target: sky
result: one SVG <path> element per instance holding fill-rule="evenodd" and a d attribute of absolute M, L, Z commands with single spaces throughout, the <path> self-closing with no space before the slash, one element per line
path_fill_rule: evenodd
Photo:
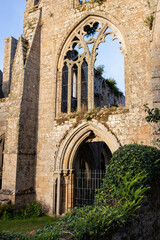
<path fill-rule="evenodd" d="M 0 0 L 0 70 L 3 71 L 3 67 L 4 51 L 4 39 L 11 36 L 17 39 L 19 38 L 19 37 L 23 32 L 23 19 L 24 13 L 26 6 L 26 0 Z"/>
<path fill-rule="evenodd" d="M 116 81 L 117 85 L 117 86 L 123 93 L 125 92 L 124 75 L 124 58 L 122 52 L 121 54 L 120 45 L 118 39 L 117 39 L 113 41 L 111 40 L 112 36 L 110 35 L 106 37 L 106 42 L 100 44 L 98 50 L 97 49 L 98 54 L 96 59 L 95 66 L 104 65 L 104 72 L 103 77 L 106 78 L 112 78 Z"/>
<path fill-rule="evenodd" d="M 19 38 L 19 37 L 23 32 L 23 23 L 24 13 L 26 6 L 26 0 L 0 0 L 0 8 L 1 12 L 0 17 L 0 70 L 3 72 L 4 47 L 4 39 L 11 36 L 17 39 Z M 95 66 L 104 65 L 104 72 L 103 76 L 106 78 L 112 78 L 116 80 L 118 88 L 119 88 L 123 93 L 125 88 L 124 83 L 124 61 L 122 53 L 121 55 L 120 46 L 118 40 L 113 41 L 108 37 L 107 36 L 106 42 L 99 45 L 98 52 L 97 60 L 96 61 Z"/>

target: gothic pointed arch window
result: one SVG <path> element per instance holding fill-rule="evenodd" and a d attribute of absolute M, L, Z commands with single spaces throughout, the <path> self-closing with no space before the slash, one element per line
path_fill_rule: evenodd
<path fill-rule="evenodd" d="M 57 113 L 69 113 L 77 111 L 80 111 L 84 106 L 87 111 L 93 109 L 96 105 L 95 92 L 96 94 L 95 73 L 94 64 L 96 60 L 97 50 L 100 44 L 105 42 L 108 35 L 112 35 L 112 40 L 118 39 L 121 44 L 122 53 L 126 52 L 125 48 L 125 44 L 122 36 L 118 29 L 112 24 L 105 19 L 100 17 L 90 16 L 77 26 L 75 29 L 70 35 L 63 47 L 60 57 L 58 66 L 59 74 L 58 89 L 61 90 L 56 92 L 61 93 L 57 97 Z M 102 107 L 109 104 L 105 103 L 106 97 L 105 86 L 102 80 L 101 95 L 103 95 L 99 101 L 99 106 Z"/>
<path fill-rule="evenodd" d="M 3 134 L 0 138 L 0 190 L 2 187 L 2 179 L 3 165 L 3 158 L 4 146 L 5 138 Z"/>

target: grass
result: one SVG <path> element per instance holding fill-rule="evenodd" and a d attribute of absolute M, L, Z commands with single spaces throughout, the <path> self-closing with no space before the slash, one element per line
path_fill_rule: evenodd
<path fill-rule="evenodd" d="M 14 231 L 18 233 L 29 233 L 33 230 L 37 230 L 42 228 L 47 224 L 51 224 L 57 220 L 57 218 L 55 218 L 47 216 L 43 216 L 41 217 L 34 217 L 27 219 L 12 219 L 4 220 L 0 219 L 0 231 Z"/>

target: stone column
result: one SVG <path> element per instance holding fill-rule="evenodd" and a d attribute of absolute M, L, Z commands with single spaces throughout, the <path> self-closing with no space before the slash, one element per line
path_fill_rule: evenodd
<path fill-rule="evenodd" d="M 68 192 L 69 178 L 69 170 L 67 169 L 68 170 L 63 170 L 63 175 L 65 182 L 65 201 L 64 199 L 65 203 L 65 214 L 68 210 L 68 199 L 69 195 Z"/>
<path fill-rule="evenodd" d="M 58 177 L 57 184 L 57 206 L 56 213 L 58 217 L 60 214 L 60 208 L 61 194 L 61 171 L 58 171 L 57 173 Z"/>
<path fill-rule="evenodd" d="M 74 206 L 74 171 L 72 168 L 69 172 L 68 179 L 68 188 L 67 186 L 68 190 L 68 199 L 67 204 L 68 210 L 72 209 Z"/>
<path fill-rule="evenodd" d="M 57 178 L 56 175 L 53 183 L 53 213 L 56 213 L 56 187 L 57 183 L 56 182 Z"/>
<path fill-rule="evenodd" d="M 77 95 L 77 111 L 80 111 L 81 109 L 81 63 L 79 63 L 78 66 L 78 80 Z"/>

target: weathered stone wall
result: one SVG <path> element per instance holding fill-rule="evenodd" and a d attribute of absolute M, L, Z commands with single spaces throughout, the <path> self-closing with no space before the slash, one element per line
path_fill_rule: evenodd
<path fill-rule="evenodd" d="M 160 37 L 160 32 L 159 28 L 160 20 L 160 2 L 158 2 L 158 5 L 154 6 L 155 13 L 154 16 L 153 29 L 153 33 L 151 41 L 151 65 L 152 69 L 153 89 L 153 103 L 155 107 L 159 107 L 160 101 L 160 63 L 160 45 L 159 41 Z"/>
<path fill-rule="evenodd" d="M 17 45 L 17 40 L 15 38 L 11 37 L 5 39 L 5 43 L 4 58 L 3 75 L 3 83 L 2 88 L 4 97 L 7 97 L 10 91 L 11 79 L 12 67 L 14 59 L 16 49 Z"/>
<path fill-rule="evenodd" d="M 119 92 L 119 94 L 116 94 L 114 90 L 110 88 L 110 87 L 107 83 L 104 78 L 99 75 L 95 74 L 94 87 L 94 101 L 95 107 L 102 107 L 107 106 L 105 107 L 118 106 L 125 106 L 125 96 Z"/>
<path fill-rule="evenodd" d="M 20 37 L 18 42 L 15 56 L 12 71 L 12 78 L 11 93 L 9 99 L 9 103 L 10 103 L 7 109 L 7 121 L 5 137 L 5 144 L 4 161 L 3 168 L 2 183 L 1 198 L 9 198 L 14 201 L 15 200 L 16 184 L 17 163 L 18 143 L 19 120 L 20 113 L 21 97 L 22 97 L 23 83 L 24 76 L 23 69 L 24 62 L 23 53 L 23 48 L 22 37 Z"/>
<path fill-rule="evenodd" d="M 40 60 L 40 43 L 40 28 L 37 21 L 35 33 L 31 43 L 31 46 L 25 66 L 24 71 L 24 79 L 23 94 L 21 106 L 19 128 L 18 151 L 19 151 L 17 167 L 17 183 L 16 188 L 18 189 L 16 197 L 16 205 L 22 205 L 22 197 L 24 206 L 26 202 L 31 202 L 35 197 L 35 183 L 36 161 L 36 157 L 35 159 L 36 154 L 37 134 L 38 103 L 39 81 L 40 70 L 39 66 Z M 21 179 L 21 181 L 18 180 Z M 20 196 L 23 195 L 23 197 Z"/>
<path fill-rule="evenodd" d="M 39 20 L 38 18 L 34 34 L 31 42 L 31 46 L 28 53 L 26 61 L 26 41 L 21 37 L 19 40 L 13 66 L 12 75 L 12 80 L 10 100 L 11 106 L 8 110 L 8 121 L 6 139 L 3 173 L 2 189 L 3 187 L 2 193 L 4 197 L 7 194 L 13 196 L 17 208 L 21 205 L 25 205 L 26 201 L 32 201 L 35 197 L 35 178 L 34 180 L 35 172 L 35 154 L 36 150 L 37 128 L 36 124 L 38 111 L 38 89 L 39 73 L 40 69 L 39 68 L 40 34 L 40 28 L 38 24 Z M 7 172 L 9 168 L 12 168 L 12 172 L 9 179 L 7 177 Z M 7 159 L 13 160 L 10 163 Z"/>
<path fill-rule="evenodd" d="M 5 134 L 6 130 L 6 123 L 8 115 L 7 114 L 7 110 L 10 104 L 9 101 L 9 99 L 7 98 L 3 99 L 0 99 L 0 136 L 4 134 Z"/>

